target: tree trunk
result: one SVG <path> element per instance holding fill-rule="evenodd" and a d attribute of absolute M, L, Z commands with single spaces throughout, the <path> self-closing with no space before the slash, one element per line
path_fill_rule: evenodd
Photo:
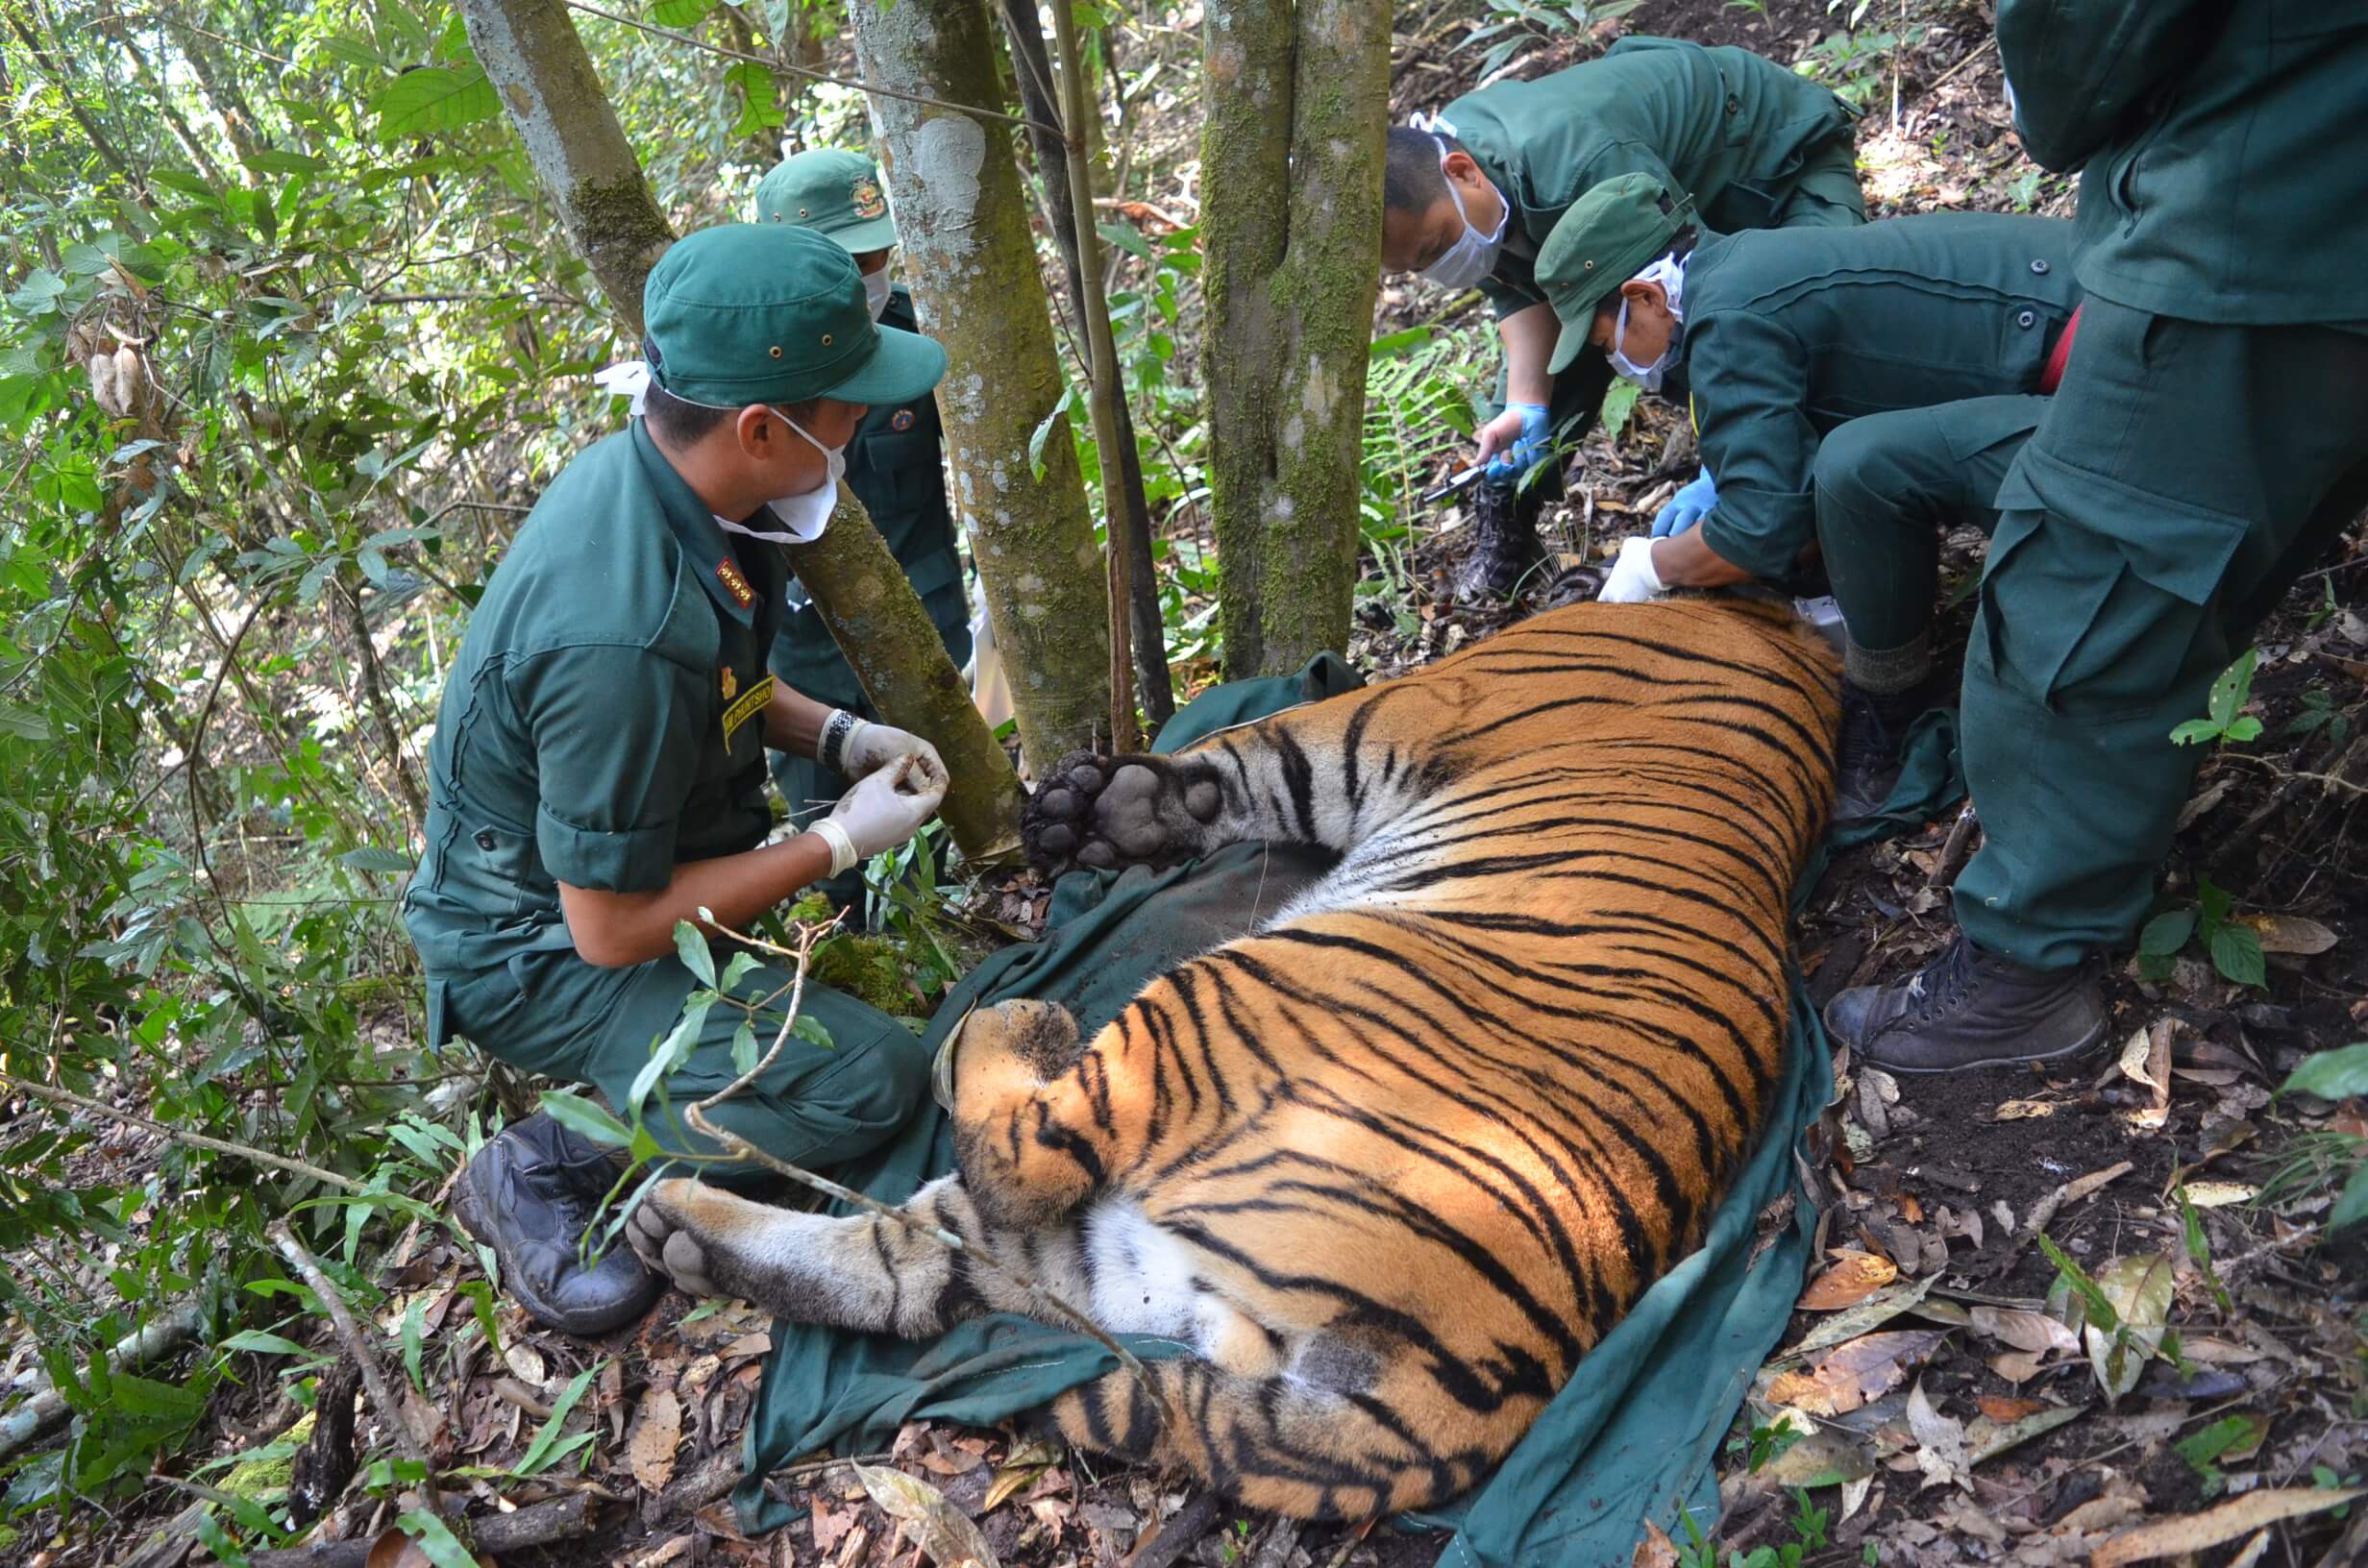
<path fill-rule="evenodd" d="M 636 345 L 641 335 L 641 295 L 646 273 L 676 236 L 652 195 L 560 0 L 461 0 L 472 46 L 506 106 L 542 183 L 558 203 L 571 240 L 591 266 Z M 1016 836 L 1020 792 L 1012 767 L 964 689 L 919 598 L 860 505 L 842 486 L 835 524 L 818 544 L 792 551 L 791 562 L 877 709 L 889 723 L 930 739 L 947 763 L 952 779 L 942 812 L 966 856 L 983 859 L 1001 853 Z"/>
<path fill-rule="evenodd" d="M 544 187 L 553 197 L 570 242 L 590 267 L 636 348 L 642 333 L 642 290 L 647 275 L 676 235 L 658 208 L 562 0 L 459 0 L 472 50 L 500 95 Z"/>
<path fill-rule="evenodd" d="M 214 48 L 212 39 L 168 20 L 180 34 L 179 50 L 197 84 L 200 96 L 229 140 L 240 164 L 243 181 L 250 188 L 258 184 L 259 177 L 252 166 L 257 156 L 266 148 L 255 135 L 253 118 L 230 66 Z"/>
<path fill-rule="evenodd" d="M 952 499 L 969 538 L 999 645 L 1014 668 L 1013 689 L 1022 745 L 1036 775 L 1044 776 L 1065 752 L 1105 742 L 1110 684 L 1105 591 L 1066 415 L 1051 416 L 1064 392 L 1014 159 L 1004 129 L 952 107 L 874 95 L 870 105 L 923 328 L 946 346 L 950 366 L 939 393 L 954 483 Z M 851 8 L 862 75 L 885 87 L 991 109 L 1001 101 L 983 0 L 900 0 L 891 8 L 863 3 Z M 1038 459 L 1031 461 L 1031 443 L 1050 416 Z"/>
<path fill-rule="evenodd" d="M 1081 324 L 1089 319 L 1067 146 L 1055 129 L 1066 124 L 1055 99 L 1049 61 L 1032 0 L 1002 0 L 1001 15 L 1010 43 L 1019 99 L 1029 121 L 1028 134 L 1042 185 L 1048 226 L 1062 253 L 1072 306 Z M 1146 718 L 1155 730 L 1174 712 L 1172 682 L 1166 661 L 1148 504 L 1131 410 L 1122 392 L 1115 404 L 1128 575 L 1127 589 L 1134 671 Z"/>
<path fill-rule="evenodd" d="M 1345 649 L 1358 546 L 1359 464 L 1371 313 L 1378 283 L 1381 167 L 1387 99 L 1388 7 L 1379 0 L 1217 0 L 1204 12 L 1206 118 L 1202 145 L 1205 402 L 1210 420 L 1212 508 L 1219 557 L 1225 672 L 1232 677 L 1290 672 L 1319 650 Z"/>
<path fill-rule="evenodd" d="M 785 547 L 790 563 L 864 688 L 889 722 L 925 738 L 938 748 L 952 781 L 941 812 L 967 860 L 979 863 L 1014 854 L 1023 792 L 1008 757 L 986 725 L 926 611 L 908 588 L 893 556 L 853 493 L 842 484 L 831 525 L 817 542 Z"/>

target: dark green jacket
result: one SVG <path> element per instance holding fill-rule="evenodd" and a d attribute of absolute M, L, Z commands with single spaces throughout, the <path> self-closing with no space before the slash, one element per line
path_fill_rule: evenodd
<path fill-rule="evenodd" d="M 676 865 L 752 848 L 770 828 L 762 720 L 774 682 L 763 663 L 777 626 L 787 568 L 779 546 L 726 533 L 636 422 L 576 456 L 544 493 L 492 576 L 447 678 L 431 752 L 431 796 L 425 855 L 405 898 L 405 917 L 431 974 L 431 1012 L 438 1011 L 437 974 L 489 968 L 526 951 L 570 948 L 555 884 L 629 893 L 664 888 Z"/>
<path fill-rule="evenodd" d="M 2063 220 L 1975 213 L 1945 213 L 1897 218 L 1845 230 L 1794 229 L 1703 238 L 1686 264 L 1680 346 L 1702 458 L 1716 483 L 1717 502 L 1701 524 L 1704 542 L 1728 562 L 1764 577 L 1785 579 L 1815 533 L 1811 466 L 1822 437 L 1841 422 L 1866 414 L 2038 389 L 2050 347 L 2080 298 L 2073 275 L 2073 225 Z"/>
<path fill-rule="evenodd" d="M 1634 172 L 1652 173 L 1679 195 L 1692 195 L 1705 224 L 1723 233 L 1768 226 L 1810 148 L 1834 136 L 1849 137 L 1854 112 L 1834 93 L 1741 48 L 1639 36 L 1619 39 L 1604 56 L 1533 82 L 1502 82 L 1450 102 L 1441 116 L 1514 209 L 1496 272 L 1480 285 L 1500 318 L 1543 301 L 1533 278 L 1534 258 L 1569 204 L 1598 182 Z"/>
<path fill-rule="evenodd" d="M 2368 151 L 2363 151 L 2362 110 L 2368 108 L 2368 0 L 1999 0 L 1996 31 L 2025 148 L 2035 161 L 2058 171 L 2085 166 L 2080 192 L 2081 281 L 2090 291 L 2119 304 L 2180 319 L 2250 324 L 2368 322 Z"/>
<path fill-rule="evenodd" d="M 957 668 L 971 657 L 969 614 L 944 478 L 941 422 L 934 399 L 925 395 L 911 404 L 872 408 L 847 447 L 847 479 L 927 610 Z M 793 690 L 833 705 L 863 707 L 866 698 L 853 673 L 802 589 L 793 582 L 770 666 Z M 909 331 L 919 330 L 909 293 L 899 285 L 881 318 L 882 325 Z"/>

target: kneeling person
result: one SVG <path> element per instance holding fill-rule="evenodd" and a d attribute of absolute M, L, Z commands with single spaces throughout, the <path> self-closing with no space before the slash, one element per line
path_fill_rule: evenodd
<path fill-rule="evenodd" d="M 935 811 L 947 779 L 927 742 L 811 700 L 765 671 L 790 583 L 784 554 L 764 533 L 811 531 L 834 503 L 831 456 L 872 406 L 926 398 L 947 361 L 934 342 L 874 325 L 857 267 L 836 244 L 806 231 L 735 224 L 688 236 L 662 257 L 645 287 L 647 385 L 631 427 L 577 455 L 544 494 L 493 576 L 448 678 L 433 743 L 427 850 L 404 909 L 428 971 L 430 1044 L 460 1036 L 519 1069 L 594 1086 L 618 1107 L 701 982 L 676 956 L 674 927 L 704 911 L 739 929 L 802 888 L 908 839 Z M 507 1129 L 474 1159 L 456 1189 L 458 1217 L 498 1255 L 505 1286 L 539 1320 L 573 1334 L 603 1334 L 645 1311 L 663 1285 L 622 1247 L 588 1270 L 577 1263 L 578 1237 L 617 1173 L 606 1153 L 538 1115 Z M 712 1114 L 719 1125 L 784 1159 L 825 1166 L 862 1153 L 890 1136 L 926 1090 L 926 1060 L 903 1024 L 853 999 L 809 984 L 802 1011 L 829 1032 L 827 1050 L 794 1038 L 764 1078 Z M 831 814 L 793 839 L 767 845 L 766 747 L 810 755 L 857 781 Z M 747 1011 L 713 1008 L 675 1080 L 677 1100 L 732 1082 L 732 1036 Z M 758 1012 L 759 1039 L 791 976 L 759 967 L 733 989 Z M 650 1102 L 651 1130 L 671 1152 L 714 1153 Z"/>

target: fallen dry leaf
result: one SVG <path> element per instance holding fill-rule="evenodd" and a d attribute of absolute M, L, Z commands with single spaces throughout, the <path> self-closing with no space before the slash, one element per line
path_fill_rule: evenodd
<path fill-rule="evenodd" d="M 852 1507 L 831 1508 L 820 1494 L 815 1494 L 810 1501 L 810 1529 L 816 1550 L 826 1556 L 832 1549 L 860 1520 L 860 1509 Z"/>
<path fill-rule="evenodd" d="M 2259 1188 L 2257 1185 L 2229 1181 L 2208 1180 L 2184 1184 L 2183 1189 L 2190 1206 L 2199 1210 L 2225 1207 L 2249 1201 L 2258 1195 Z"/>
<path fill-rule="evenodd" d="M 1982 1415 L 1996 1423 L 2005 1424 L 2010 1423 L 2047 1408 L 2040 1401 L 1989 1394 L 1983 1394 L 1977 1397 L 1977 1406 Z"/>
<path fill-rule="evenodd" d="M 421 1546 L 399 1528 L 389 1527 L 373 1542 L 365 1558 L 365 1568 L 433 1568 L 433 1560 Z M 492 1568 L 492 1559 L 478 1554 L 473 1559 L 483 1568 Z"/>
<path fill-rule="evenodd" d="M 1972 1329 L 2015 1350 L 2041 1355 L 2053 1352 L 2078 1351 L 2081 1343 L 2070 1328 L 2042 1312 L 1978 1305 L 1968 1310 Z"/>
<path fill-rule="evenodd" d="M 1063 1444 L 1039 1438 L 1011 1453 L 998 1469 L 980 1508 L 981 1514 L 991 1512 L 1003 1502 L 1029 1486 L 1058 1463 L 1065 1452 Z"/>
<path fill-rule="evenodd" d="M 1647 1519 L 1643 1521 L 1643 1534 L 1633 1551 L 1631 1568 L 1675 1568 L 1678 1558 L 1676 1547 L 1670 1536 L 1654 1521 Z"/>
<path fill-rule="evenodd" d="M 1795 1306 L 1804 1311 L 1828 1311 L 1857 1305 L 1897 1278 L 1898 1268 L 1887 1260 L 1855 1249 L 1841 1249 L 1834 1254 L 1836 1262 L 1807 1286 Z"/>
<path fill-rule="evenodd" d="M 2018 1445 L 2063 1425 L 2084 1413 L 2085 1406 L 2043 1408 L 2004 1423 L 1984 1415 L 1965 1425 L 1965 1437 L 1969 1465 L 1978 1466 Z M 2023 1401 L 2000 1401 L 2004 1404 L 2027 1404 Z"/>
<path fill-rule="evenodd" d="M 649 1493 L 662 1492 L 673 1477 L 676 1452 L 681 1438 L 682 1413 L 678 1398 L 671 1388 L 659 1388 L 645 1395 L 637 1410 L 627 1442 L 628 1462 L 638 1483 Z"/>
<path fill-rule="evenodd" d="M 2178 1028 L 2176 1020 L 2165 1018 L 2135 1032 L 2124 1047 L 2117 1066 L 2123 1075 L 2150 1091 L 2150 1104 L 2124 1113 L 2124 1119 L 2134 1130 L 2150 1131 L 2161 1128 L 2168 1119 L 2171 1048 L 2172 1039 Z"/>
<path fill-rule="evenodd" d="M 1807 1371 L 1784 1372 L 1771 1381 L 1766 1391 L 1770 1401 L 1795 1407 L 1815 1416 L 1847 1413 L 1896 1386 L 1915 1365 L 1920 1364 L 1946 1336 L 1945 1330 L 1873 1333 L 1833 1348 Z"/>
<path fill-rule="evenodd" d="M 539 1349 L 526 1339 L 505 1335 L 503 1347 L 504 1359 L 512 1373 L 530 1387 L 541 1388 L 548 1381 L 547 1361 Z"/>
<path fill-rule="evenodd" d="M 1873 1475 L 1874 1454 L 1855 1434 L 1837 1427 L 1817 1426 L 1767 1460 L 1758 1474 L 1772 1485 L 1818 1488 L 1830 1485 L 1847 1484 Z"/>
<path fill-rule="evenodd" d="M 1959 1422 L 1940 1413 L 1924 1394 L 1920 1377 L 1911 1389 L 1906 1407 L 1907 1420 L 1917 1446 L 1914 1456 L 1916 1467 L 1924 1475 L 1923 1487 L 1940 1484 L 1970 1488 L 1963 1428 Z"/>
<path fill-rule="evenodd" d="M 1918 1307 L 1937 1280 L 1936 1275 L 1910 1284 L 1900 1284 L 1884 1290 L 1864 1302 L 1819 1322 L 1799 1343 L 1774 1360 L 1780 1362 L 1795 1361 L 1825 1349 L 1866 1334 L 1905 1311 Z"/>
<path fill-rule="evenodd" d="M 2338 942 L 2335 933 L 2315 920 L 2297 916 L 2269 914 L 2240 916 L 2240 920 L 2257 932 L 2263 953 L 2312 956 L 2329 951 Z"/>
<path fill-rule="evenodd" d="M 2148 1360 L 2155 1355 L 2163 1340 L 2174 1284 L 2173 1270 L 2167 1258 L 2159 1254 L 2116 1258 L 2096 1275 L 2096 1283 L 2116 1315 L 2116 1328 L 2109 1334 L 2091 1323 L 2083 1323 L 2083 1337 L 2099 1383 L 2111 1402 L 2134 1388 Z"/>
<path fill-rule="evenodd" d="M 2115 1568 L 2155 1557 L 2191 1554 L 2245 1536 L 2272 1523 L 2345 1505 L 2368 1494 L 2368 1488 L 2284 1487 L 2257 1490 L 2198 1513 L 2158 1520 L 2114 1536 L 2094 1554 L 2093 1568 Z"/>
<path fill-rule="evenodd" d="M 2036 1374 L 2042 1358 L 2037 1354 L 2009 1351 L 2001 1353 L 1989 1359 L 1986 1364 L 2003 1380 L 2017 1386 Z"/>
<path fill-rule="evenodd" d="M 2052 1115 L 2059 1107 L 2059 1102 L 2031 1099 L 2013 1099 L 1999 1103 L 1991 1118 L 1996 1121 L 2041 1118 Z"/>
<path fill-rule="evenodd" d="M 984 1568 L 999 1568 L 999 1560 L 978 1527 L 935 1487 L 918 1478 L 885 1467 L 857 1464 L 851 1469 L 871 1498 L 882 1510 L 904 1525 L 909 1534 L 940 1568 L 958 1568 L 973 1562 Z"/>

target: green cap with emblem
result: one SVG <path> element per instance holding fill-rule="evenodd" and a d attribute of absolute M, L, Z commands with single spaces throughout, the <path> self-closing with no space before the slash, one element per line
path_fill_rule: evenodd
<path fill-rule="evenodd" d="M 1667 250 L 1679 233 L 1694 219 L 1691 199 L 1678 200 L 1653 176 L 1635 172 L 1593 185 L 1567 208 L 1542 248 L 1535 262 L 1535 277 L 1561 322 L 1561 332 L 1549 362 L 1549 373 L 1560 374 L 1585 346 L 1600 303 Z"/>
<path fill-rule="evenodd" d="M 754 195 L 757 221 L 805 227 L 827 235 L 851 255 L 888 249 L 897 243 L 897 234 L 882 185 L 873 161 L 859 155 L 836 149 L 814 149 L 791 157 L 765 175 Z"/>
<path fill-rule="evenodd" d="M 694 233 L 669 249 L 647 278 L 644 298 L 644 355 L 653 383 L 683 401 L 730 409 L 755 404 L 784 404 L 820 397 L 866 404 L 903 404 L 926 395 L 943 376 L 948 358 L 939 343 L 919 334 L 877 326 L 871 315 L 861 276 L 848 252 L 813 230 L 768 224 L 729 224 Z"/>

